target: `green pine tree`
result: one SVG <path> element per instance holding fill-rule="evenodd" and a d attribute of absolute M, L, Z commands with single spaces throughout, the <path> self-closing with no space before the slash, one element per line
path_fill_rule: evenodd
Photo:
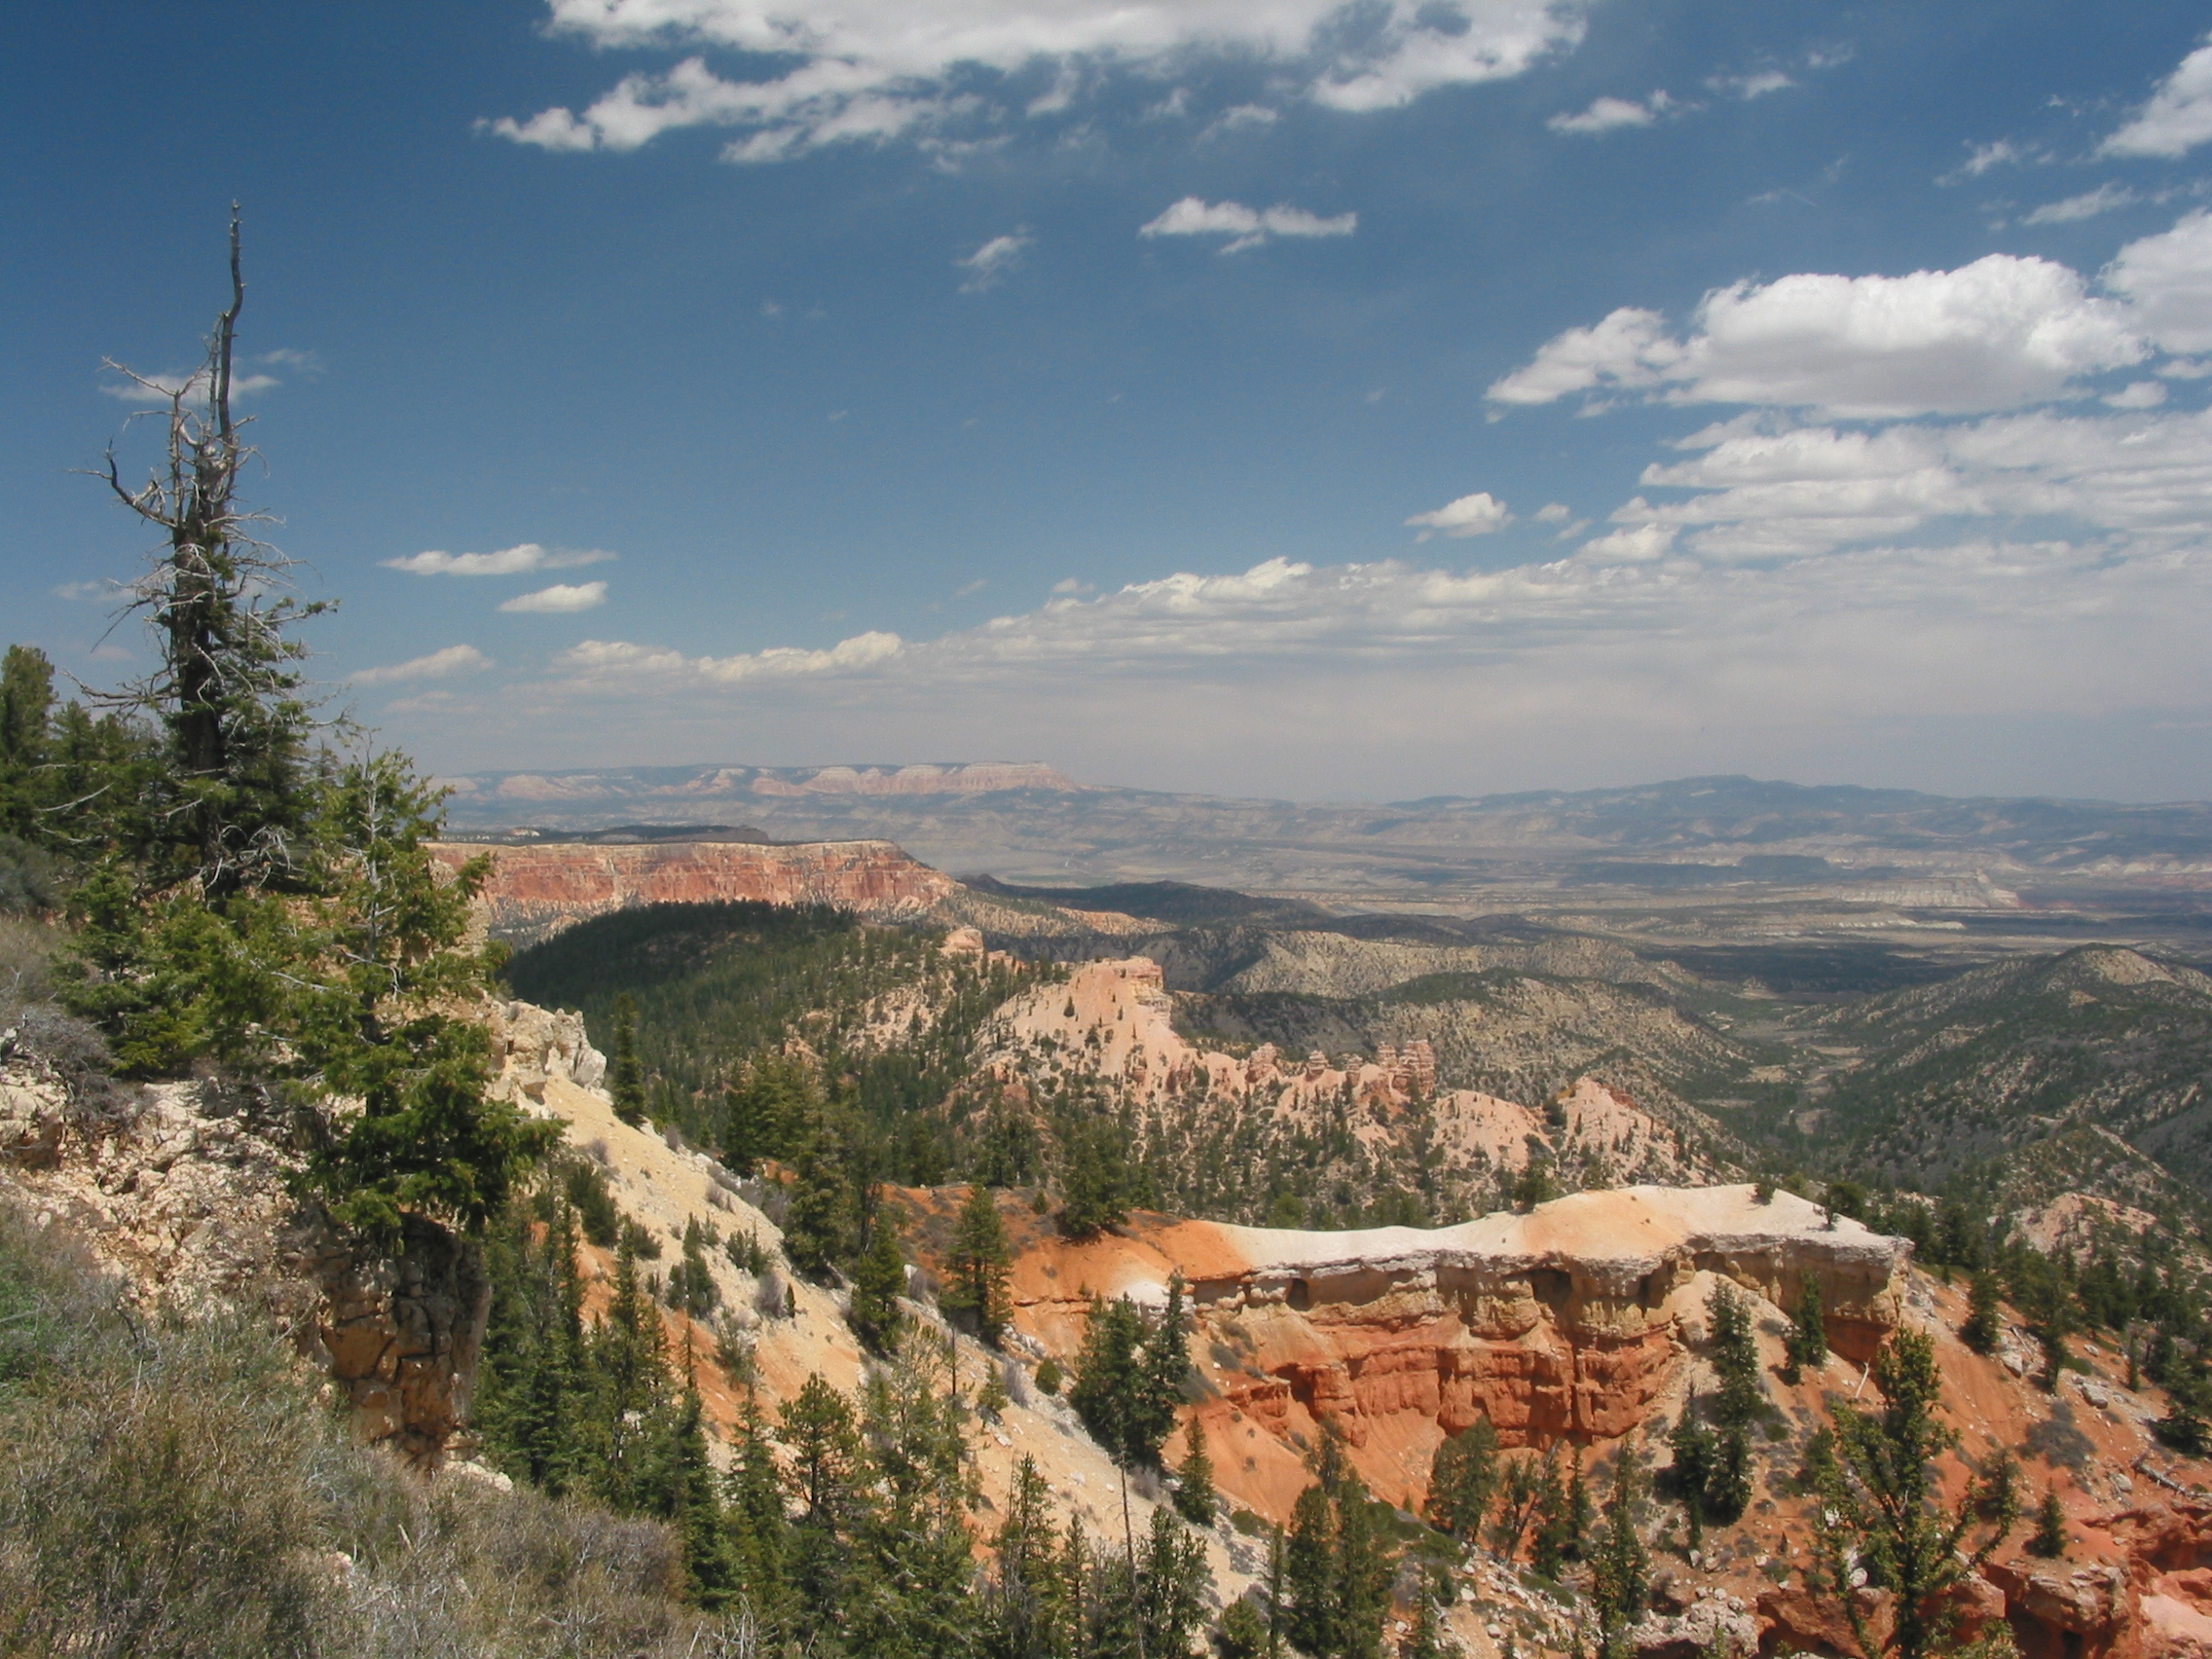
<path fill-rule="evenodd" d="M 972 1185 L 956 1220 L 951 1248 L 946 1259 L 947 1283 L 940 1299 L 944 1309 L 966 1321 L 986 1344 L 996 1346 L 1011 1316 L 1010 1285 L 1012 1253 L 992 1189 L 977 1182 Z"/>
<path fill-rule="evenodd" d="M 1960 1339 L 1976 1352 L 1984 1354 L 1994 1353 L 2002 1338 L 2002 1319 L 1999 1279 L 1994 1272 L 1984 1269 L 1974 1272 L 1970 1282 L 1970 1300 L 1968 1316 L 1960 1328 Z"/>
<path fill-rule="evenodd" d="M 669 1413 L 640 1487 L 645 1509 L 673 1525 L 682 1553 L 686 1599 L 712 1611 L 728 1606 L 742 1591 L 741 1564 L 725 1522 L 718 1481 L 708 1454 L 702 1402 L 695 1388 L 687 1387 L 674 1411 Z"/>
<path fill-rule="evenodd" d="M 1126 1139 L 1119 1124 L 1099 1117 L 1070 1126 L 1063 1137 L 1061 1228 L 1073 1237 L 1087 1237 L 1121 1224 L 1125 1219 L 1135 1183 L 1129 1165 Z"/>
<path fill-rule="evenodd" d="M 1499 1450 L 1496 1429 L 1487 1414 L 1439 1448 L 1433 1459 L 1427 1507 L 1430 1521 L 1467 1544 L 1479 1541 L 1497 1489 L 1499 1474 Z"/>
<path fill-rule="evenodd" d="M 633 1125 L 644 1124 L 646 1112 L 646 1091 L 638 1043 L 638 1014 L 635 1000 L 626 990 L 618 995 L 614 1005 L 608 1074 L 610 1103 L 618 1119 Z"/>
<path fill-rule="evenodd" d="M 2043 1558 L 2057 1558 L 2064 1555 L 2068 1541 L 2068 1528 L 2066 1512 L 2054 1485 L 2049 1485 L 2038 1512 L 2038 1525 L 2027 1546 L 2030 1553 Z"/>
<path fill-rule="evenodd" d="M 1826 1363 L 1827 1349 L 1820 1278 L 1809 1272 L 1804 1277 L 1799 1299 L 1787 1339 L 1785 1380 L 1794 1385 L 1806 1370 L 1818 1370 Z"/>
<path fill-rule="evenodd" d="M 1637 1524 L 1642 1497 L 1642 1482 L 1636 1442 L 1632 1436 L 1616 1453 L 1612 1490 L 1605 1508 L 1604 1525 L 1592 1568 L 1592 1596 L 1598 1614 L 1600 1659 L 1623 1659 L 1634 1650 L 1628 1634 L 1642 1613 L 1648 1591 L 1649 1560 Z"/>
<path fill-rule="evenodd" d="M 1821 1496 L 1810 1513 L 1816 1566 L 1807 1571 L 1808 1586 L 1840 1608 L 1863 1655 L 1918 1659 L 1947 1651 L 1960 1614 L 1955 1592 L 2009 1534 L 2017 1516 L 2007 1479 L 1990 1472 L 1954 1510 L 1942 1509 L 1936 1461 L 1956 1449 L 1957 1437 L 1939 1419 L 1941 1382 L 1932 1337 L 1908 1327 L 1897 1333 L 1874 1363 L 1873 1381 L 1885 1403 L 1878 1416 L 1842 1402 L 1833 1407 L 1833 1424 L 1809 1443 L 1805 1478 Z M 1887 1642 L 1879 1641 L 1855 1592 L 1854 1573 L 1862 1570 L 1866 1581 L 1893 1593 L 1894 1626 Z M 1978 1525 L 1988 1529 L 1978 1544 L 1969 1549 L 1969 1538 Z"/>
<path fill-rule="evenodd" d="M 1198 1418 L 1194 1414 L 1186 1426 L 1184 1457 L 1178 1470 L 1174 1500 L 1176 1510 L 1195 1526 L 1207 1529 L 1213 1525 L 1218 1507 L 1211 1461 L 1202 1425 Z"/>
<path fill-rule="evenodd" d="M 849 1323 L 866 1347 L 878 1354 L 889 1354 L 896 1347 L 903 1322 L 898 1301 L 905 1290 L 905 1263 L 892 1218 L 878 1205 L 871 1229 L 871 1241 L 855 1268 L 849 1303 Z"/>
<path fill-rule="evenodd" d="M 793 1178 L 785 1227 L 785 1249 L 794 1270 L 818 1279 L 848 1256 L 853 1228 L 853 1195 L 839 1137 L 826 1112 L 815 1113 L 793 1160 Z"/>

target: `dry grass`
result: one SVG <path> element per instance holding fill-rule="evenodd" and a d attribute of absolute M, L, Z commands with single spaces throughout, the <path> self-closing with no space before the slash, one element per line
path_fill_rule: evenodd
<path fill-rule="evenodd" d="M 91 1267 L 0 1201 L 0 1653 L 47 1656 L 654 1656 L 750 1652 L 746 1632 L 702 1618 L 677 1602 L 677 1548 L 666 1528 L 447 1476 L 428 1483 L 352 1443 L 345 1423 L 316 1402 L 314 1384 L 264 1331 L 240 1322 L 150 1326 L 128 1315 Z"/>

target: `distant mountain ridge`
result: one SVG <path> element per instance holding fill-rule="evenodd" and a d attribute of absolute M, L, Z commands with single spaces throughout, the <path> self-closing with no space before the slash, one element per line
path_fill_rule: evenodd
<path fill-rule="evenodd" d="M 1655 891 L 1805 890 L 1856 903 L 1925 908 L 2004 909 L 2021 882 L 2212 891 L 2212 802 L 2136 804 L 2026 797 L 1955 798 L 1906 791 L 1704 776 L 1626 789 L 1434 797 L 1389 803 L 1306 803 L 1081 785 L 1046 763 L 949 762 L 940 764 L 766 768 L 736 765 L 481 773 L 448 779 L 455 831 L 532 825 L 567 830 L 712 818 L 756 826 L 778 841 L 890 839 L 940 869 L 992 871 L 1011 884 L 1050 887 L 1171 880 L 1268 893 L 1417 892 L 1532 880 L 1567 889 Z"/>

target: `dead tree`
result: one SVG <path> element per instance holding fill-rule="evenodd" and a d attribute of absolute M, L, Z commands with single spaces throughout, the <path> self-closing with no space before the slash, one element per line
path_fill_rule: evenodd
<path fill-rule="evenodd" d="M 253 456 L 231 410 L 237 327 L 243 301 L 239 210 L 234 203 L 229 240 L 231 297 L 208 338 L 203 365 L 178 384 L 151 378 L 111 360 L 107 365 L 166 404 L 143 414 L 166 416 L 164 452 L 144 486 L 126 487 L 112 443 L 100 472 L 119 500 L 165 537 L 118 616 L 142 616 L 159 646 L 154 673 L 99 700 L 153 715 L 166 733 L 168 767 L 148 812 L 147 878 L 159 889 L 195 882 L 210 900 L 297 882 L 303 866 L 299 841 L 307 808 L 306 743 L 314 720 L 300 665 L 306 648 L 287 633 L 291 625 L 329 607 L 300 604 L 286 591 L 294 562 L 253 535 L 267 516 L 243 510 L 239 492 L 240 473 Z"/>

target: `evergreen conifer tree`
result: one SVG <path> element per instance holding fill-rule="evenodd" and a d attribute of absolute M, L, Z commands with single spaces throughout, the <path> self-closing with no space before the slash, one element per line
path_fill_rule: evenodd
<path fill-rule="evenodd" d="M 995 1346 L 1010 1317 L 1009 1283 L 1011 1272 L 1011 1249 L 992 1190 L 979 1182 L 972 1184 L 957 1218 L 950 1251 L 946 1259 L 947 1284 L 940 1300 L 945 1310 L 963 1317 L 985 1343 Z"/>
<path fill-rule="evenodd" d="M 1628 1633 L 1641 1616 L 1648 1591 L 1649 1559 L 1637 1525 L 1643 1486 L 1634 1437 L 1623 1443 L 1616 1456 L 1613 1483 L 1605 1510 L 1604 1525 L 1593 1565 L 1591 1593 L 1598 1611 L 1600 1659 L 1623 1659 L 1634 1650 Z"/>
<path fill-rule="evenodd" d="M 847 1256 L 852 1229 L 852 1194 L 839 1138 L 826 1112 L 815 1113 L 793 1161 L 793 1180 L 785 1229 L 785 1248 L 793 1268 L 803 1274 L 820 1278 Z"/>
<path fill-rule="evenodd" d="M 1983 1269 L 1974 1272 L 1970 1281 L 1970 1301 L 1968 1316 L 1960 1328 L 1960 1339 L 1977 1353 L 1992 1354 L 2000 1344 L 2002 1334 L 1999 1279 L 1993 1271 Z"/>
<path fill-rule="evenodd" d="M 741 1592 L 741 1567 L 725 1522 L 717 1480 L 707 1450 L 703 1405 L 695 1388 L 687 1386 L 675 1410 L 669 1413 L 642 1486 L 646 1509 L 673 1524 L 682 1553 L 686 1599 L 712 1611 L 727 1607 Z"/>
<path fill-rule="evenodd" d="M 1213 1477 L 1213 1466 L 1207 1451 L 1205 1434 L 1199 1419 L 1194 1414 L 1186 1426 L 1184 1458 L 1177 1472 L 1178 1482 L 1174 1495 L 1174 1508 L 1195 1526 L 1207 1529 L 1213 1525 L 1218 1505 Z"/>
<path fill-rule="evenodd" d="M 1120 1125 L 1109 1119 L 1095 1118 L 1076 1124 L 1063 1135 L 1062 1207 L 1060 1223 L 1066 1234 L 1085 1238 L 1121 1224 L 1126 1217 L 1134 1182 L 1128 1163 L 1126 1141 Z"/>
<path fill-rule="evenodd" d="M 898 1304 L 905 1289 L 905 1262 L 899 1245 L 896 1226 L 879 1205 L 871 1229 L 871 1240 L 856 1267 L 851 1289 L 849 1322 L 866 1348 L 879 1354 L 889 1354 L 897 1345 L 903 1320 Z"/>
<path fill-rule="evenodd" d="M 1437 1526 L 1468 1544 L 1479 1541 L 1498 1486 L 1498 1440 L 1494 1425 L 1487 1414 L 1439 1448 L 1433 1460 L 1427 1506 L 1429 1518 Z"/>
<path fill-rule="evenodd" d="M 1827 1351 L 1820 1278 L 1809 1272 L 1804 1278 L 1799 1299 L 1787 1339 L 1785 1380 L 1795 1385 L 1806 1369 L 1816 1370 L 1825 1364 Z"/>
<path fill-rule="evenodd" d="M 638 1018 L 635 1001 L 626 990 L 615 999 L 608 1074 L 610 1101 L 615 1114 L 622 1122 L 635 1125 L 644 1124 L 646 1111 L 646 1090 L 638 1046 Z"/>
<path fill-rule="evenodd" d="M 719 1303 L 719 1291 L 705 1259 L 705 1235 L 697 1216 L 686 1218 L 679 1262 L 670 1272 L 669 1299 L 671 1307 L 694 1319 L 705 1319 Z"/>
<path fill-rule="evenodd" d="M 1693 1385 L 1670 1439 L 1674 1460 L 1669 1482 L 1683 1507 L 1688 1548 L 1701 1548 L 1709 1493 L 1717 1472 L 1717 1448 L 1712 1431 L 1702 1418 L 1699 1398 Z"/>
<path fill-rule="evenodd" d="M 1752 1495 L 1751 1433 L 1764 1405 L 1749 1304 L 1730 1282 L 1716 1282 L 1709 1301 L 1714 1365 L 1722 1382 L 1713 1410 L 1717 1424 L 1713 1470 L 1706 1489 L 1705 1517 L 1726 1525 L 1740 1519 Z"/>
<path fill-rule="evenodd" d="M 2054 1485 L 2049 1485 L 2038 1512 L 2038 1525 L 2027 1546 L 2031 1554 L 2046 1558 L 2056 1558 L 2064 1555 L 2068 1539 L 2067 1516 Z"/>
<path fill-rule="evenodd" d="M 1896 1334 L 1875 1362 L 1873 1380 L 1885 1403 L 1879 1415 L 1840 1403 L 1833 1407 L 1833 1428 L 1816 1435 L 1808 1448 L 1806 1479 L 1821 1495 L 1811 1514 L 1816 1567 L 1808 1570 L 1808 1585 L 1841 1609 L 1863 1655 L 1918 1659 L 1946 1650 L 1960 1615 L 1954 1592 L 2009 1535 L 2017 1518 L 2009 1479 L 1993 1471 L 1951 1512 L 1940 1508 L 1936 1459 L 1956 1448 L 1957 1436 L 1937 1417 L 1941 1388 L 1934 1343 L 1928 1335 L 1908 1327 Z M 1895 1619 L 1887 1643 L 1879 1641 L 1855 1592 L 1854 1572 L 1862 1569 L 1867 1583 L 1893 1592 Z M 1977 1523 L 1989 1529 L 1977 1546 L 1967 1547 Z"/>

